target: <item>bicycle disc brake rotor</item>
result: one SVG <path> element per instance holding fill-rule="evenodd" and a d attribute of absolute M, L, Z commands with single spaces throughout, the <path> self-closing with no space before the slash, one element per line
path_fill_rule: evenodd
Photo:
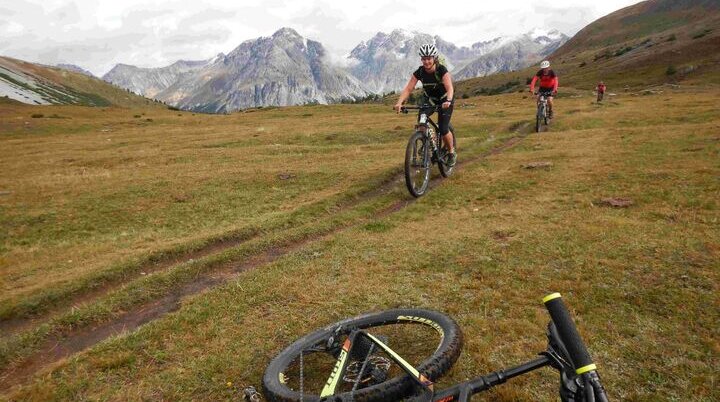
<path fill-rule="evenodd" d="M 379 356 L 370 356 L 362 376 L 358 382 L 364 386 L 376 384 L 385 380 L 388 371 L 391 365 L 391 361 L 385 357 Z M 343 379 L 345 382 L 353 384 L 358 381 L 358 377 L 364 364 L 364 361 L 353 361 L 347 368 Z"/>

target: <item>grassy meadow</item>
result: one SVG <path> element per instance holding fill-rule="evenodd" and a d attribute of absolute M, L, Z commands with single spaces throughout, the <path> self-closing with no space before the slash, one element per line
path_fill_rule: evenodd
<path fill-rule="evenodd" d="M 539 300 L 550 291 L 561 291 L 570 305 L 613 400 L 719 400 L 717 368 L 720 364 L 720 222 L 720 92 L 717 87 L 669 87 L 644 95 L 624 93 L 597 104 L 589 91 L 570 91 L 556 100 L 556 118 L 547 132 L 529 135 L 510 148 L 482 157 L 511 138 L 529 133 L 534 103 L 521 93 L 464 99 L 452 118 L 459 131 L 459 163 L 456 174 L 413 203 L 400 179 L 404 149 L 414 118 L 391 113 L 389 105 L 347 105 L 268 108 L 227 115 L 206 115 L 157 109 L 0 106 L 0 331 L 1 398 L 12 400 L 237 400 L 245 385 L 260 387 L 263 370 L 275 353 L 304 333 L 347 316 L 394 307 L 425 307 L 448 312 L 463 328 L 466 340 L 462 356 L 441 386 L 530 359 L 545 347 L 544 329 L 548 318 Z M 179 309 L 132 331 L 113 336 L 80 353 L 43 365 L 34 375 L 16 376 L 28 359 L 36 359 L 46 341 L 71 336 L 138 311 L 201 279 L 232 272 L 221 284 L 183 298 Z M 475 400 L 510 401 L 557 401 L 557 373 L 547 370 L 512 381 Z M 239 271 L 232 268 L 262 253 L 276 251 L 276 258 Z M 633 200 L 629 208 L 608 208 L 601 200 L 611 197 Z M 525 169 L 522 164 L 550 161 L 549 168 Z"/>

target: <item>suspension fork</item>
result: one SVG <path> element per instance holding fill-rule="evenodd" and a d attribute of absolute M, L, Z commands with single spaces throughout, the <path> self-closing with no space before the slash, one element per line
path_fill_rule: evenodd
<path fill-rule="evenodd" d="M 538 108 L 538 113 L 539 117 L 545 117 L 547 114 L 547 100 L 543 97 L 539 97 L 537 104 Z"/>
<path fill-rule="evenodd" d="M 431 149 L 423 155 L 423 166 L 426 168 L 430 168 L 432 164 L 432 155 L 437 155 L 437 146 L 436 142 L 437 134 L 433 133 L 432 135 L 429 131 L 433 129 L 429 124 L 426 123 L 422 126 L 424 127 L 423 131 L 425 140 L 425 146 L 430 145 Z"/>
<path fill-rule="evenodd" d="M 432 148 L 433 155 L 437 155 L 438 150 L 437 137 L 439 134 L 434 131 L 435 139 L 429 132 L 432 128 L 430 122 L 430 120 L 426 113 L 421 111 L 418 115 L 418 123 L 416 126 L 416 130 L 423 132 L 425 140 L 425 144 L 430 144 Z M 431 158 L 428 158 L 428 160 L 423 160 L 423 168 L 429 168 L 431 164 Z M 425 158 L 425 155 L 422 156 Z"/>

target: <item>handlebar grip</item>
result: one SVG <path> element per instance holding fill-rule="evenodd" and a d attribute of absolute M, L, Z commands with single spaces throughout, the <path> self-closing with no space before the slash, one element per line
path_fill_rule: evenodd
<path fill-rule="evenodd" d="M 543 298 L 543 302 L 549 313 L 557 329 L 561 339 L 567 349 L 577 374 L 579 375 L 590 371 L 597 370 L 582 339 L 579 334 L 566 306 L 562 301 L 560 293 L 554 293 Z"/>

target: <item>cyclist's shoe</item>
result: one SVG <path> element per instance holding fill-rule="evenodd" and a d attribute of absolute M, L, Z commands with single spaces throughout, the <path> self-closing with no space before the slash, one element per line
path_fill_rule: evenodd
<path fill-rule="evenodd" d="M 456 165 L 457 160 L 457 156 L 456 152 L 452 152 L 447 154 L 447 159 L 446 163 L 448 167 L 452 167 Z"/>

